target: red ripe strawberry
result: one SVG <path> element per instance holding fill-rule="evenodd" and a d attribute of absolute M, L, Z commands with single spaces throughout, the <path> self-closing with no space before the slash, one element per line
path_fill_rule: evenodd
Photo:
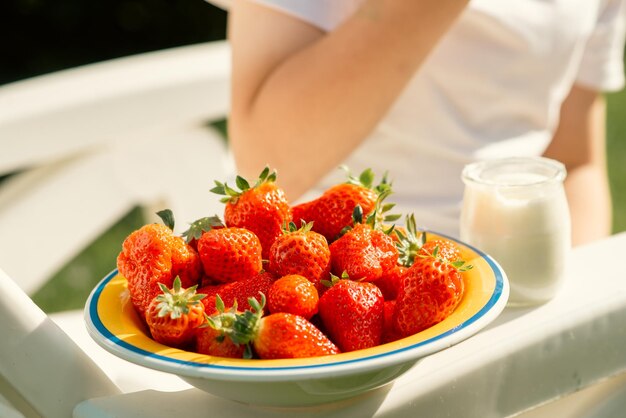
<path fill-rule="evenodd" d="M 461 259 L 460 249 L 451 241 L 443 239 L 433 239 L 435 240 L 430 240 L 423 244 L 419 252 L 419 257 L 428 256 L 438 257 L 449 262 L 454 262 Z"/>
<path fill-rule="evenodd" d="M 231 339 L 226 337 L 224 333 L 210 326 L 208 318 L 201 328 L 197 328 L 196 343 L 196 352 L 203 354 L 219 357 L 232 358 L 243 358 L 245 350 L 245 346 L 234 343 Z M 210 310 L 205 310 L 213 313 L 213 315 L 225 312 L 225 308 L 220 298 L 218 306 L 214 303 Z M 225 318 L 234 318 L 234 315 L 240 313 L 235 305 L 230 308 Z"/>
<path fill-rule="evenodd" d="M 281 277 L 273 283 L 269 290 L 267 298 L 267 305 L 270 312 L 273 313 L 283 312 L 301 316 L 308 319 L 317 313 L 319 297 L 318 292 L 313 283 L 303 276 L 294 274 Z"/>
<path fill-rule="evenodd" d="M 383 274 L 384 275 L 374 282 L 376 286 L 380 289 L 386 301 L 395 300 L 398 294 L 401 284 L 403 275 L 404 275 L 408 268 L 408 267 L 397 265 Z"/>
<path fill-rule="evenodd" d="M 348 279 L 343 279 L 334 282 L 330 288 L 321 296 L 319 303 L 319 314 L 327 333 L 340 349 L 345 352 L 372 347 L 380 344 L 382 340 L 384 315 L 384 300 L 381 292 L 373 283 L 352 281 Z"/>
<path fill-rule="evenodd" d="M 209 326 L 208 326 L 197 329 L 196 346 L 196 352 L 203 354 L 219 357 L 232 358 L 243 358 L 245 346 L 236 344 L 219 331 Z"/>
<path fill-rule="evenodd" d="M 393 319 L 393 328 L 401 337 L 405 337 L 417 333 L 442 321 L 452 313 L 462 298 L 464 290 L 462 272 L 472 266 L 465 266 L 463 261 L 453 263 L 434 257 L 430 256 L 417 258 L 414 263 L 407 271 L 403 279 L 399 294 L 396 300 L 396 306 Z"/>
<path fill-rule="evenodd" d="M 240 191 L 234 190 L 227 185 L 216 181 L 216 186 L 210 191 L 227 196 L 221 200 L 226 203 L 224 218 L 227 226 L 245 228 L 255 233 L 261 242 L 263 258 L 268 259 L 270 248 L 275 239 L 282 233 L 282 227 L 291 221 L 291 209 L 283 190 L 275 185 L 276 173 L 271 172 L 267 166 L 259 176 L 254 186 L 251 187 L 245 179 L 239 176 L 236 177 L 236 183 Z"/>
<path fill-rule="evenodd" d="M 197 294 L 195 285 L 186 289 L 181 288 L 181 279 L 177 276 L 170 291 L 163 283 L 158 283 L 162 293 L 154 298 L 146 311 L 145 318 L 153 339 L 158 342 L 169 346 L 182 348 L 192 343 L 195 337 L 197 328 L 205 322 L 204 313 L 204 306 L 200 301 L 205 295 Z"/>
<path fill-rule="evenodd" d="M 251 309 L 248 303 L 248 299 L 259 295 L 259 293 L 267 294 L 275 278 L 272 274 L 262 271 L 252 277 L 237 281 L 225 284 L 203 286 L 198 290 L 207 296 L 202 300 L 204 304 L 207 312 L 214 312 L 216 308 L 216 297 L 218 294 L 227 308 L 232 307 L 236 302 L 241 310 Z"/>
<path fill-rule="evenodd" d="M 354 280 L 365 281 L 376 281 L 397 264 L 398 254 L 397 249 L 390 236 L 381 231 L 373 229 L 369 224 L 358 224 L 330 245 L 332 266 L 331 270 L 334 274 L 339 275 L 345 272 Z"/>
<path fill-rule="evenodd" d="M 270 249 L 268 269 L 279 277 L 291 274 L 297 274 L 305 277 L 309 280 L 319 289 L 321 288 L 321 280 L 327 280 L 329 276 L 331 261 L 330 249 L 324 236 L 311 230 L 312 224 L 303 224 L 299 230 L 292 221 L 288 230 L 278 237 Z"/>
<path fill-rule="evenodd" d="M 398 264 L 391 269 L 385 272 L 381 278 L 374 283 L 380 288 L 386 300 L 393 300 L 397 297 L 403 276 L 407 270 L 413 263 L 421 248 L 425 239 L 425 234 L 417 232 L 414 216 L 411 214 L 406 217 L 406 225 L 403 227 L 395 227 L 390 234 L 398 250 Z"/>
<path fill-rule="evenodd" d="M 386 343 L 398 340 L 402 337 L 394 330 L 393 322 L 393 318 L 395 310 L 396 302 L 395 300 L 386 300 L 384 303 L 384 322 L 383 330 L 382 343 Z"/>
<path fill-rule="evenodd" d="M 298 358 L 322 356 L 336 354 L 340 352 L 336 345 L 330 340 L 317 328 L 311 322 L 300 316 L 287 313 L 275 313 L 259 319 L 258 331 L 253 338 L 253 347 L 260 358 L 265 359 Z"/>
<path fill-rule="evenodd" d="M 377 200 L 375 210 L 370 213 L 363 224 L 363 213 L 360 206 L 356 206 L 353 212 L 354 227 L 346 229 L 344 234 L 330 245 L 331 255 L 331 272 L 337 275 L 347 273 L 352 279 L 362 281 L 375 281 L 381 277 L 398 263 L 398 250 L 393 240 L 389 234 L 394 230 L 393 225 L 388 231 L 382 231 L 383 222 L 398 220 L 399 215 L 386 215 L 386 213 L 394 204 L 382 205 L 383 200 L 392 192 L 387 190 L 382 192 Z"/>
<path fill-rule="evenodd" d="M 313 230 L 325 236 L 329 243 L 337 239 L 345 227 L 353 225 L 352 213 L 357 205 L 361 207 L 363 212 L 367 214 L 374 210 L 379 194 L 390 189 L 385 175 L 380 185 L 373 187 L 374 174 L 371 169 L 366 169 L 358 178 L 349 174 L 348 182 L 331 187 L 315 200 L 303 203 L 292 207 L 293 220 L 297 224 L 303 221 L 308 223 L 313 221 Z"/>
<path fill-rule="evenodd" d="M 210 280 L 220 283 L 227 283 L 252 277 L 262 270 L 261 243 L 254 233 L 246 229 L 233 227 L 219 229 L 212 229 L 202 235 L 198 242 L 198 251 L 205 274 Z"/>
<path fill-rule="evenodd" d="M 127 279 L 129 291 L 133 305 L 141 317 L 145 316 L 146 309 L 151 302 L 160 292 L 158 283 L 163 283 L 168 287 L 172 287 L 175 276 L 179 276 L 184 287 L 188 287 L 198 284 L 201 272 L 201 265 L 199 257 L 195 250 L 186 244 L 182 238 L 173 235 L 172 229 L 160 224 L 148 224 L 133 232 L 124 240 L 121 251 L 117 258 L 117 266 L 121 275 Z"/>
<path fill-rule="evenodd" d="M 246 345 L 247 349 L 244 358 L 252 358 L 252 347 L 260 359 L 300 358 L 338 354 L 340 349 L 310 322 L 301 316 L 285 313 L 277 313 L 263 316 L 263 308 L 266 300 L 262 293 L 260 303 L 252 297 L 249 303 L 253 309 L 232 317 L 227 311 L 208 318 L 209 325 L 225 333 L 234 343 Z"/>

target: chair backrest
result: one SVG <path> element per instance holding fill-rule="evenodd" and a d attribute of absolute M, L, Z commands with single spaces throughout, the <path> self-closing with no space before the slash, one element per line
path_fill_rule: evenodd
<path fill-rule="evenodd" d="M 230 50 L 225 40 L 144 54 L 64 71 L 0 87 L 0 145 L 4 150 L 0 155 L 0 175 L 13 172 L 18 173 L 0 184 L 0 265 L 30 295 L 68 260 L 135 206 L 160 207 L 169 206 L 175 211 L 181 227 L 201 216 L 214 213 L 218 208 L 208 192 L 214 179 L 222 179 L 234 170 L 226 145 L 208 121 L 225 118 L 229 108 Z"/>

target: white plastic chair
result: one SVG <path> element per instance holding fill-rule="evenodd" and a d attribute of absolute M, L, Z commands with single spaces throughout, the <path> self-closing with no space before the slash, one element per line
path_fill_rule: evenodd
<path fill-rule="evenodd" d="M 76 404 L 87 399 L 120 393 L 119 389 L 91 359 L 42 311 L 29 298 L 4 272 L 0 270 L 0 322 L 4 331 L 0 344 L 0 393 L 5 402 L 0 402 L 0 416 L 12 414 L 19 416 L 70 417 Z"/>
<path fill-rule="evenodd" d="M 135 206 L 173 209 L 180 229 L 199 217 L 213 214 L 222 209 L 219 202 L 209 191 L 213 180 L 226 178 L 235 171 L 225 142 L 209 122 L 225 118 L 229 108 L 229 84 L 230 64 L 228 43 L 220 41 L 138 55 L 60 72 L 0 87 L 0 175 L 13 174 L 0 183 L 0 323 L 4 335 L 0 339 L 0 416 L 69 417 L 75 404 L 86 399 L 147 388 L 146 381 L 156 382 L 155 389 L 176 390 L 189 386 L 158 372 L 134 366 L 109 354 L 94 343 L 85 332 L 81 311 L 66 312 L 48 317 L 29 298 L 54 272 Z"/>
<path fill-rule="evenodd" d="M 0 175 L 15 172 L 19 173 L 0 184 L 0 266 L 31 294 L 58 268 L 134 206 L 143 205 L 169 206 L 175 211 L 181 227 L 199 217 L 216 211 L 216 201 L 208 191 L 213 180 L 233 171 L 231 160 L 218 133 L 207 124 L 226 115 L 229 105 L 229 48 L 226 42 L 215 42 L 146 54 L 83 67 L 0 87 L 0 145 L 4 151 L 0 155 Z"/>

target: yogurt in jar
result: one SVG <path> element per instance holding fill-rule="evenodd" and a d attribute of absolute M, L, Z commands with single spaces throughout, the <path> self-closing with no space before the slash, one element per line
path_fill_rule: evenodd
<path fill-rule="evenodd" d="M 504 268 L 510 283 L 509 305 L 526 305 L 539 303 L 549 300 L 555 295 L 563 280 L 568 254 L 571 247 L 571 226 L 569 210 L 562 182 L 566 175 L 564 166 L 558 161 L 537 157 L 488 160 L 468 165 L 463 172 L 465 188 L 461 218 L 461 239 L 492 256 Z"/>

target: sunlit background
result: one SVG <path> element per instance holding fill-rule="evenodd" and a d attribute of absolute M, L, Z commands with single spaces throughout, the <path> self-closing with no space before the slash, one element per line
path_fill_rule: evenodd
<path fill-rule="evenodd" d="M 1 0 L 0 5 L 0 85 L 77 66 L 159 49 L 224 39 L 226 32 L 226 13 L 202 0 L 66 0 L 55 2 L 40 0 Z M 144 218 L 141 209 L 137 208 L 60 270 L 33 298 L 45 310 L 49 312 L 82 307 L 89 292 L 100 279 L 115 267 L 115 258 L 126 235 L 143 224 Z M 608 95 L 608 119 L 607 123 L 609 168 L 614 207 L 614 232 L 626 231 L 626 91 Z"/>

